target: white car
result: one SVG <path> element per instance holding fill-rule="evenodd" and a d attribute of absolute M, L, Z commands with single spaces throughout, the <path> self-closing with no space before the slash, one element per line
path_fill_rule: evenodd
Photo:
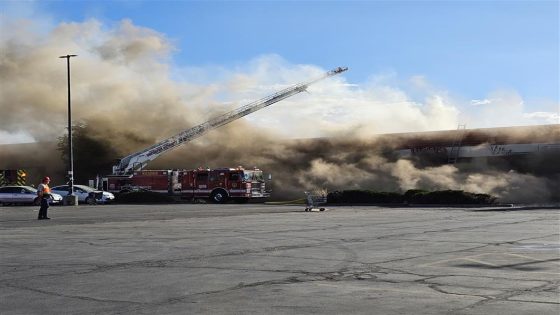
<path fill-rule="evenodd" d="M 4 186 L 0 188 L 0 205 L 7 204 L 29 204 L 40 205 L 40 200 L 37 195 L 37 189 L 33 187 L 29 186 Z M 50 204 L 58 204 L 62 202 L 62 196 L 59 194 L 51 192 L 51 197 L 49 201 Z"/>
<path fill-rule="evenodd" d="M 109 192 L 97 190 L 91 187 L 84 185 L 73 185 L 74 195 L 78 196 L 78 201 L 84 203 L 90 204 L 103 203 L 108 203 L 114 200 L 115 196 Z M 65 196 L 69 194 L 69 185 L 60 185 L 60 186 L 51 187 L 51 191 L 61 195 Z"/>

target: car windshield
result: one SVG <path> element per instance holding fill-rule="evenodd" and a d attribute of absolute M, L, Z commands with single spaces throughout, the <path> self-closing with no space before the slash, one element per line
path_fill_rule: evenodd
<path fill-rule="evenodd" d="M 37 189 L 33 187 L 29 186 L 24 186 L 22 187 L 32 192 L 36 193 L 37 191 Z"/>
<path fill-rule="evenodd" d="M 97 190 L 93 188 L 88 186 L 82 185 L 74 185 L 74 187 L 79 188 L 87 192 L 93 192 Z"/>
<path fill-rule="evenodd" d="M 93 188 L 88 186 L 82 185 L 73 185 L 75 191 L 76 189 L 77 188 L 81 189 L 84 191 L 89 193 L 90 192 L 97 191 Z M 69 187 L 68 185 L 64 185 L 62 186 L 57 186 L 51 189 L 61 191 L 68 191 Z"/>

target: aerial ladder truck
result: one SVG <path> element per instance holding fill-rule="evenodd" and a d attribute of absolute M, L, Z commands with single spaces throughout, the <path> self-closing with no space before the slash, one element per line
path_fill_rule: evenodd
<path fill-rule="evenodd" d="M 222 202 L 230 198 L 244 200 L 257 197 L 266 197 L 262 171 L 258 170 L 228 169 L 180 171 L 163 170 L 143 170 L 149 162 L 181 145 L 200 137 L 210 131 L 224 125 L 297 94 L 306 91 L 309 86 L 317 82 L 348 70 L 348 67 L 339 67 L 325 73 L 319 77 L 290 87 L 211 119 L 203 123 L 183 131 L 156 144 L 122 158 L 112 169 L 112 174 L 103 179 L 103 188 L 109 191 L 116 192 L 131 190 L 147 190 L 182 195 L 188 198 L 196 198 L 209 197 L 216 202 Z"/>

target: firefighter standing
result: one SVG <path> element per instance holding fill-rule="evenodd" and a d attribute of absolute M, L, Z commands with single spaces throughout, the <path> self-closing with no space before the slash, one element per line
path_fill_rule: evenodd
<path fill-rule="evenodd" d="M 51 196 L 50 193 L 50 189 L 48 185 L 50 181 L 50 177 L 45 177 L 42 181 L 42 183 L 38 185 L 38 192 L 37 192 L 39 199 L 40 197 L 40 202 L 41 206 L 39 211 L 38 220 L 50 219 L 47 215 L 47 210 L 49 206 L 49 200 Z"/>

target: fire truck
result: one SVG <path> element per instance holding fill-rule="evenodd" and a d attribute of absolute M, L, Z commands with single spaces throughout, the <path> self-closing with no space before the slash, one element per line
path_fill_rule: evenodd
<path fill-rule="evenodd" d="M 183 131 L 154 145 L 122 158 L 113 168 L 113 174 L 101 179 L 103 189 L 113 192 L 123 192 L 133 190 L 143 190 L 173 194 L 188 198 L 209 198 L 216 203 L 222 203 L 230 199 L 241 201 L 246 201 L 253 198 L 263 198 L 269 195 L 266 189 L 262 171 L 258 169 L 229 168 L 182 170 L 144 170 L 147 164 L 161 155 L 179 146 L 195 139 L 214 129 L 227 124 L 294 95 L 306 91 L 309 86 L 319 81 L 346 71 L 348 67 L 338 67 L 312 80 L 294 85 L 263 98 L 211 119 L 201 124 Z"/>
<path fill-rule="evenodd" d="M 266 198 L 270 196 L 262 170 L 256 168 L 252 169 L 245 169 L 241 167 L 229 168 L 206 169 L 202 168 L 190 170 L 144 170 L 134 171 L 132 176 L 109 176 L 103 179 L 103 186 L 107 191 L 118 193 L 133 191 L 150 191 L 164 193 L 180 197 L 182 199 L 209 199 L 215 203 L 223 203 L 229 200 L 241 203 L 254 199 Z"/>

